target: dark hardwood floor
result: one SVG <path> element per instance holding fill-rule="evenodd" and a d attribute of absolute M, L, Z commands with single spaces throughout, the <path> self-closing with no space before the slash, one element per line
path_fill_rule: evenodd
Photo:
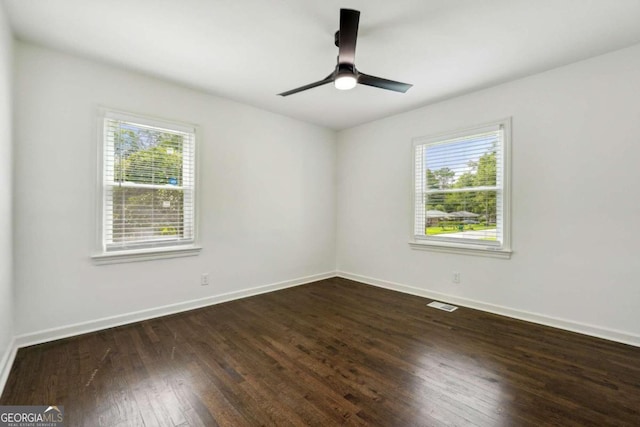
<path fill-rule="evenodd" d="M 68 426 L 254 426 L 263 425 L 498 426 L 640 426 L 640 349 L 464 308 L 448 313 L 427 307 L 428 300 L 336 278 L 215 306 L 21 349 L 18 354 L 0 403 L 4 405 L 53 404 L 63 405 Z"/>

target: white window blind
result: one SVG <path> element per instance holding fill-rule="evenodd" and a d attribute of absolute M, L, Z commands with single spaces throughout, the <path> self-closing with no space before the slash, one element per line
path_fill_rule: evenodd
<path fill-rule="evenodd" d="M 490 249 L 502 249 L 505 245 L 506 196 L 505 185 L 505 123 L 501 123 L 435 138 L 419 139 L 414 142 L 415 181 L 414 210 L 414 239 L 441 244 L 474 245 Z"/>
<path fill-rule="evenodd" d="M 112 112 L 106 114 L 104 120 L 103 185 L 103 248 L 104 252 L 178 246 L 193 244 L 195 239 L 195 129 L 177 124 L 158 123 L 134 116 Z"/>

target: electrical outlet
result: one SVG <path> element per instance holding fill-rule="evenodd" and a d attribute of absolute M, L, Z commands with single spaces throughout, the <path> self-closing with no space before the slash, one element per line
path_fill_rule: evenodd
<path fill-rule="evenodd" d="M 455 272 L 454 270 L 452 278 L 453 283 L 459 284 L 461 279 L 460 274 L 460 272 Z"/>
<path fill-rule="evenodd" d="M 204 286 L 209 285 L 209 273 L 203 273 L 201 276 L 201 285 Z"/>

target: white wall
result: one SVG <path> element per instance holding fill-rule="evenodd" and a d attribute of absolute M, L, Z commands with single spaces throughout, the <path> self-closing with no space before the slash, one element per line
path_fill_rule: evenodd
<path fill-rule="evenodd" d="M 13 336 L 13 306 L 12 251 L 12 176 L 13 172 L 12 163 L 12 105 L 13 41 L 8 21 L 2 4 L 0 3 L 0 336 L 0 373 L 1 375 L 3 357 L 10 350 L 9 345 Z M 0 389 L 3 384 L 0 378 Z"/>
<path fill-rule="evenodd" d="M 23 43 L 16 43 L 16 169 L 15 180 L 16 226 L 15 230 L 16 334 L 24 334 L 91 320 L 333 271 L 335 267 L 335 132 L 138 74 Z M 195 123 L 201 126 L 200 166 L 201 202 L 200 234 L 203 252 L 197 257 L 97 266 L 89 258 L 95 247 L 95 199 L 97 132 L 97 110 L 100 105 L 131 112 Z M 202 288 L 199 283 L 201 272 L 211 272 L 211 285 Z"/>
<path fill-rule="evenodd" d="M 370 278 L 484 303 L 619 331 L 640 345 L 640 252 L 637 245 L 640 228 L 640 50 L 640 45 L 520 80 L 340 132 L 338 136 L 337 221 L 338 270 Z M 513 116 L 513 257 L 509 260 L 411 250 L 408 245 L 411 220 L 411 138 L 468 127 L 509 116 Z M 461 271 L 462 284 L 451 284 L 452 271 Z"/>
<path fill-rule="evenodd" d="M 15 112 L 14 232 L 15 334 L 23 334 L 332 271 L 337 264 L 340 271 L 423 290 L 613 330 L 640 338 L 638 254 L 633 238 L 640 233 L 640 205 L 636 197 L 640 171 L 636 164 L 640 154 L 640 45 L 490 89 L 340 132 L 336 149 L 334 132 L 148 77 L 24 43 L 16 43 Z M 144 114 L 197 123 L 203 131 L 201 166 L 202 203 L 201 234 L 204 251 L 197 257 L 95 267 L 89 258 L 95 246 L 96 112 L 100 105 Z M 503 260 L 410 250 L 408 243 L 411 213 L 411 138 L 470 126 L 508 116 L 513 116 L 513 259 Z M 211 286 L 199 287 L 200 272 L 211 272 Z M 451 271 L 462 272 L 462 284 L 451 284 Z M 7 252 L 0 260 L 10 259 L 10 239 L 0 242 Z M 3 137 L 1 149 L 10 151 L 9 136 Z M 9 261 L 6 292 L 11 292 Z M 10 212 L 10 195 L 2 196 Z"/>

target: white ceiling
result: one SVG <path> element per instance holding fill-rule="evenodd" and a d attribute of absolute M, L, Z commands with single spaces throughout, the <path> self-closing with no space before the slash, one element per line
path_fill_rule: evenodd
<path fill-rule="evenodd" d="M 322 0 L 4 0 L 11 23 L 18 38 L 96 59 L 163 78 L 248 104 L 335 129 L 342 129 L 441 100 L 635 44 L 640 43 L 640 0 Z M 332 39 L 338 27 L 341 6 L 361 10 L 359 38 L 356 53 L 356 66 L 365 73 L 414 84 L 406 95 L 360 85 L 356 89 L 344 92 L 327 85 L 284 98 L 276 94 L 323 78 L 334 70 L 337 52 Z"/>

